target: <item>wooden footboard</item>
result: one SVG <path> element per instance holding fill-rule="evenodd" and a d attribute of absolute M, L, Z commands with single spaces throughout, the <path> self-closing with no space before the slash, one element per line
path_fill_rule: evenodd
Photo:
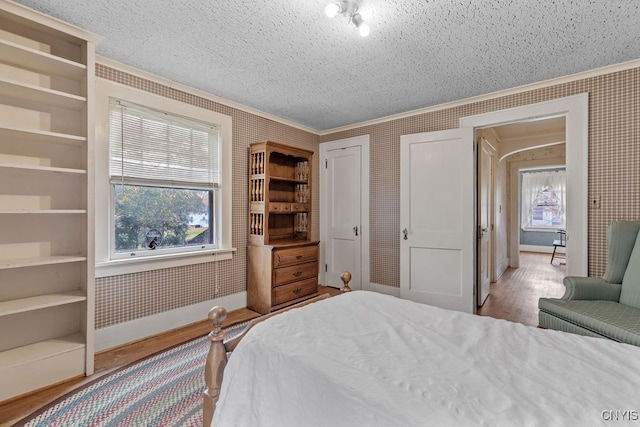
<path fill-rule="evenodd" d="M 242 332 L 228 341 L 224 342 L 226 335 L 222 328 L 222 324 L 226 318 L 227 312 L 223 307 L 217 306 L 212 308 L 208 314 L 208 318 L 211 322 L 213 326 L 213 331 L 208 335 L 211 345 L 205 363 L 205 380 L 206 388 L 203 394 L 203 426 L 208 427 L 211 425 L 212 419 L 217 401 L 219 396 L 222 383 L 224 370 L 228 360 L 227 354 L 232 352 L 236 347 L 240 341 L 248 332 L 252 328 L 257 324 L 275 315 L 280 314 L 286 311 L 328 298 L 330 294 L 324 294 L 291 306 L 279 311 L 265 315 L 250 321 Z"/>
<path fill-rule="evenodd" d="M 203 423 L 204 427 L 210 427 L 222 384 L 224 371 L 228 360 L 228 354 L 234 351 L 241 339 L 257 324 L 275 315 L 331 297 L 329 294 L 323 294 L 275 312 L 260 317 L 250 321 L 240 334 L 225 342 L 226 333 L 221 329 L 228 313 L 224 307 L 216 306 L 209 311 L 208 318 L 214 328 L 209 334 L 210 346 L 205 365 L 205 380 L 206 388 L 203 394 Z M 350 292 L 349 283 L 352 275 L 346 270 L 340 277 L 343 282 L 342 292 Z"/>

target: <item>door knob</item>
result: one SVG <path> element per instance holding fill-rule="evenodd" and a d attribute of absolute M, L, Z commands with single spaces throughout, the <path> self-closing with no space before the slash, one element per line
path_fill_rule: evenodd
<path fill-rule="evenodd" d="M 403 235 L 403 239 L 406 240 L 408 240 L 408 232 L 407 228 L 404 228 L 402 231 Z"/>

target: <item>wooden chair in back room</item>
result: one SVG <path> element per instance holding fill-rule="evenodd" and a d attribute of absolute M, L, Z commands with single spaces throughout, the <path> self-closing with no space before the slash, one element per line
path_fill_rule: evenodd
<path fill-rule="evenodd" d="M 566 254 L 563 252 L 557 252 L 557 248 L 566 248 L 566 230 L 561 230 L 557 231 L 559 238 L 553 241 L 553 250 L 551 259 L 550 263 L 553 263 L 554 258 L 566 259 Z"/>

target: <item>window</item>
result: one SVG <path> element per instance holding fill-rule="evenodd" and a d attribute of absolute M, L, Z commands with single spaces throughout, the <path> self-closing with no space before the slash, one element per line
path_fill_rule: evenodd
<path fill-rule="evenodd" d="M 219 168 L 219 132 L 217 126 L 151 109 L 117 99 L 110 99 L 109 120 L 110 181 L 112 192 L 111 221 L 112 239 L 111 258 L 116 259 L 217 248 L 220 244 L 219 231 L 220 222 L 215 208 L 219 202 L 220 177 Z"/>
<path fill-rule="evenodd" d="M 522 216 L 521 226 L 523 230 L 554 230 L 566 228 L 566 174 L 565 170 L 555 170 L 553 171 L 529 172 L 522 172 L 522 207 L 521 212 Z"/>
<path fill-rule="evenodd" d="M 207 109 L 152 93 L 98 78 L 96 82 L 95 101 L 95 184 L 93 194 L 95 205 L 95 251 L 96 273 L 97 278 L 196 264 L 230 260 L 235 249 L 232 244 L 232 117 Z M 111 113 L 116 105 L 115 100 L 119 100 L 121 105 L 134 111 L 175 122 L 177 127 L 196 128 L 204 127 L 204 131 L 216 133 L 218 146 L 213 152 L 218 156 L 214 163 L 219 169 L 202 183 L 197 173 L 195 179 L 171 174 L 183 169 L 185 165 L 175 165 L 172 156 L 170 162 L 147 157 L 165 151 L 159 138 L 156 145 L 147 144 L 142 160 L 135 151 L 126 149 L 120 155 L 120 170 L 112 166 L 111 137 Z M 182 190 L 191 191 L 190 200 L 195 201 L 194 192 L 199 195 L 200 204 L 188 213 L 186 238 L 193 244 L 182 246 L 173 244 L 179 238 L 170 233 L 165 234 L 158 224 L 150 224 L 140 228 L 135 235 L 133 226 L 127 230 L 126 237 L 131 243 L 135 240 L 137 250 L 125 251 L 121 245 L 116 252 L 115 213 L 118 186 L 126 195 L 133 188 L 155 194 L 147 194 L 146 203 L 172 197 L 168 192 Z M 172 165 L 172 172 L 159 172 L 157 177 L 133 176 L 129 171 L 136 161 Z M 213 233 L 211 244 L 193 240 L 195 234 L 205 228 Z M 205 203 L 211 205 L 206 209 L 210 213 L 208 218 L 201 213 Z M 177 234 L 184 237 L 184 226 Z M 122 151 L 123 141 L 119 140 L 121 147 L 114 149 Z M 145 164 L 144 173 L 151 171 Z M 159 218 L 159 206 L 154 210 Z M 191 93 L 189 88 L 184 88 L 185 93 Z M 201 239 L 209 236 L 199 234 Z M 162 232 L 162 243 L 158 244 Z M 197 93 L 201 98 L 207 95 Z M 148 245 L 157 247 L 152 250 Z"/>

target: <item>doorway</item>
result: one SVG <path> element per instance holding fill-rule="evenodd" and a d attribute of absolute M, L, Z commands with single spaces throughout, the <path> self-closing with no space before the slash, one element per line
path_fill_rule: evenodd
<path fill-rule="evenodd" d="M 460 182 L 463 187 L 476 185 L 469 196 L 463 191 L 448 192 L 455 198 L 446 197 L 434 198 L 439 203 L 428 203 L 429 192 L 440 191 L 439 187 L 426 187 L 428 191 L 412 192 L 413 172 L 422 170 L 419 164 L 421 160 L 431 161 L 434 170 L 440 170 L 437 166 L 453 164 L 450 160 L 452 150 L 444 149 L 441 143 L 448 139 L 458 141 L 468 149 L 459 152 L 458 163 L 472 154 L 477 159 L 477 153 L 474 134 L 476 130 L 519 122 L 555 117 L 563 117 L 566 123 L 566 136 L 567 204 L 571 209 L 567 211 L 567 275 L 587 276 L 587 176 L 588 94 L 581 94 L 545 102 L 461 118 L 459 129 L 401 136 L 401 186 L 400 289 L 402 298 L 414 299 L 433 304 L 464 311 L 475 312 L 477 306 L 478 260 L 477 229 L 479 224 L 477 216 L 477 185 L 473 183 L 475 174 L 461 180 L 451 178 L 451 182 Z M 421 232 L 423 227 L 411 223 L 411 218 L 416 218 L 423 223 L 442 207 L 449 208 L 448 219 L 471 218 L 471 226 L 467 227 L 468 221 L 464 220 L 450 228 L 459 231 L 465 229 L 456 247 L 449 247 L 449 242 L 443 242 L 438 238 L 449 234 L 426 228 L 435 232 L 433 237 Z M 439 185 L 450 175 L 445 167 L 440 176 L 430 177 L 426 180 L 417 172 L 417 182 L 429 182 Z M 414 157 L 409 149 L 412 144 L 428 147 Z M 457 199 L 462 196 L 464 200 L 474 202 L 466 209 L 461 209 Z M 476 173 L 477 162 L 466 168 Z M 519 258 L 517 253 L 510 262 L 513 267 Z M 414 259 L 413 253 L 421 255 L 421 259 Z M 417 212 L 412 212 L 413 205 L 419 208 Z M 457 300 L 455 304 L 450 304 L 451 297 Z M 411 167 L 411 162 L 416 162 L 417 167 Z M 463 137 L 457 131 L 468 133 Z M 414 247 L 410 240 L 415 241 L 418 246 Z M 467 260 L 466 254 L 471 254 L 471 259 Z M 427 149 L 432 142 L 433 149 Z M 421 233 L 412 231 L 417 228 Z"/>
<path fill-rule="evenodd" d="M 340 288 L 343 284 L 339 278 L 341 273 L 346 270 L 353 274 L 349 285 L 353 290 L 368 289 L 370 279 L 369 244 L 369 134 L 320 144 L 320 253 L 320 263 L 319 280 L 323 285 Z"/>
<path fill-rule="evenodd" d="M 478 312 L 483 313 L 482 307 L 490 292 L 494 292 L 491 298 L 491 307 L 495 307 L 507 293 L 500 291 L 506 288 L 518 290 L 518 284 L 509 281 L 522 279 L 521 275 L 513 272 L 518 270 L 510 267 L 519 266 L 523 251 L 549 253 L 558 229 L 565 225 L 549 230 L 530 224 L 523 228 L 521 174 L 525 171 L 532 171 L 564 169 L 566 162 L 566 134 L 565 117 L 560 117 L 523 121 L 476 130 L 478 149 L 478 218 L 479 224 L 478 247 Z M 537 301 L 532 303 L 529 297 L 518 305 L 533 304 L 526 312 L 535 312 Z M 536 282 L 526 282 L 527 289 L 535 288 Z M 518 258 L 510 262 L 509 254 L 518 253 Z M 494 167 L 490 160 L 495 158 L 498 164 Z M 561 280 L 556 284 L 562 287 Z M 529 292 L 528 296 L 536 294 Z"/>
<path fill-rule="evenodd" d="M 470 127 L 476 130 L 521 122 L 529 122 L 556 117 L 563 117 L 566 125 L 565 145 L 566 149 L 567 193 L 567 241 L 566 245 L 567 259 L 567 275 L 588 276 L 587 253 L 587 174 L 588 120 L 588 95 L 586 93 L 540 103 L 461 118 L 460 127 Z M 517 245 L 511 244 L 509 252 L 509 262 L 512 267 L 519 267 L 519 251 Z M 510 242 L 516 242 L 514 238 L 510 236 Z M 513 231 L 513 221 L 510 227 Z"/>
<path fill-rule="evenodd" d="M 490 259 L 490 268 L 491 282 L 495 282 L 509 266 L 518 268 L 520 251 L 539 252 L 550 252 L 557 229 L 564 228 L 564 224 L 549 231 L 529 223 L 523 230 L 522 211 L 521 174 L 526 171 L 557 170 L 566 168 L 566 129 L 564 116 L 536 120 L 522 121 L 494 127 L 476 130 L 480 153 L 479 164 L 482 164 L 483 153 L 488 150 L 487 146 L 493 149 L 497 164 L 493 176 L 493 182 L 484 184 L 485 177 L 480 166 L 478 191 L 479 207 L 479 220 L 482 224 L 482 212 L 487 209 L 491 220 L 489 224 L 480 226 L 490 228 L 491 243 L 485 255 L 485 244 L 478 247 L 479 267 L 483 266 L 482 258 Z M 489 210 L 482 201 L 495 195 L 495 202 L 489 202 Z M 488 195 L 484 194 L 486 186 L 491 186 Z"/>

